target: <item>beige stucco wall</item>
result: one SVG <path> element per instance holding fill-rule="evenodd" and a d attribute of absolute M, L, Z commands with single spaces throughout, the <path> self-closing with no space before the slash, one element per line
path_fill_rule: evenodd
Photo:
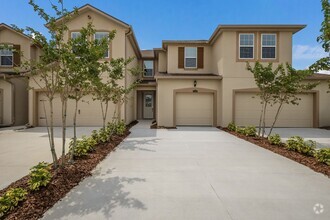
<path fill-rule="evenodd" d="M 125 121 L 127 124 L 131 122 L 136 119 L 136 93 L 137 92 L 133 91 L 128 95 L 124 108 L 125 114 Z M 137 59 L 131 43 L 126 37 L 126 59 L 134 56 L 134 60 L 128 65 L 127 69 L 139 67 L 139 60 Z M 137 79 L 134 75 L 133 77 L 126 69 L 126 87 L 129 87 Z"/>
<path fill-rule="evenodd" d="M 15 98 L 14 99 L 15 104 L 14 105 L 14 120 L 15 124 L 13 125 L 25 125 L 28 121 L 28 79 L 23 77 L 18 77 L 20 78 L 13 78 L 9 81 L 13 83 L 15 89 L 14 94 Z"/>
<path fill-rule="evenodd" d="M 158 55 L 158 72 L 167 72 L 167 52 L 163 51 L 160 51 Z"/>
<path fill-rule="evenodd" d="M 30 59 L 31 54 L 30 50 L 31 46 L 31 41 L 27 38 L 11 30 L 7 29 L 4 29 L 0 31 L 0 44 L 5 43 L 7 44 L 20 45 L 22 56 L 21 58 L 21 62 L 23 62 Z M 14 71 L 14 69 L 12 68 L 1 68 L 0 66 L 0 71 Z"/>
<path fill-rule="evenodd" d="M 173 91 L 176 89 L 191 88 L 193 87 L 194 79 L 189 80 L 187 79 L 160 79 L 156 82 L 158 82 L 157 93 L 156 92 L 157 98 L 157 110 L 158 108 L 157 121 L 159 126 L 163 126 L 172 127 L 173 125 L 174 110 L 173 107 Z M 221 87 L 220 80 L 211 80 L 201 79 L 197 81 L 197 88 L 205 88 L 215 90 L 217 91 L 217 124 L 219 124 L 221 119 L 221 102 L 220 91 Z"/>
<path fill-rule="evenodd" d="M 318 86 L 314 89 L 313 90 L 319 91 L 319 125 L 320 127 L 325 126 L 329 126 L 330 124 L 330 93 L 327 93 L 328 90 L 329 92 L 328 82 L 324 80 L 322 80 Z"/>
<path fill-rule="evenodd" d="M 2 79 L 0 79 L 0 89 L 4 90 L 3 91 L 3 124 L 9 125 L 13 123 L 13 111 L 13 85 L 10 83 Z"/>
<path fill-rule="evenodd" d="M 211 57 L 212 55 L 211 51 L 211 47 L 203 44 L 204 45 L 188 45 L 182 44 L 178 45 L 174 45 L 170 44 L 172 45 L 168 45 L 167 52 L 167 69 L 168 73 L 199 73 L 197 74 L 206 73 L 212 73 L 212 61 Z M 204 68 L 200 69 L 186 69 L 178 68 L 178 47 L 204 47 Z"/>

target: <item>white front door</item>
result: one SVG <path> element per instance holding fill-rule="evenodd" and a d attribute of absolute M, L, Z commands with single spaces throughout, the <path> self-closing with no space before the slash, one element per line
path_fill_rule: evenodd
<path fill-rule="evenodd" d="M 143 118 L 148 119 L 153 119 L 154 117 L 153 108 L 154 110 L 154 97 L 152 92 L 145 92 L 143 96 Z"/>

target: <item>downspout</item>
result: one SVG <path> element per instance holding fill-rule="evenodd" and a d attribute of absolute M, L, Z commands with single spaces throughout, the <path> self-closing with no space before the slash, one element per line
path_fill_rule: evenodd
<path fill-rule="evenodd" d="M 3 76 L 4 81 L 9 82 L 7 83 L 11 84 L 12 88 L 11 86 L 12 90 L 12 102 L 11 109 L 12 107 L 11 112 L 11 123 L 8 125 L 11 126 L 15 125 L 15 86 L 13 82 L 11 82 L 8 78 L 7 80 L 5 73 Z"/>

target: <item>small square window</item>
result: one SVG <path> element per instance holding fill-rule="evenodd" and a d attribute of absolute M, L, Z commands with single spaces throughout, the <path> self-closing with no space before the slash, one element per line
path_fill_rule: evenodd
<path fill-rule="evenodd" d="M 13 66 L 13 54 L 12 47 L 13 47 L 12 45 L 8 45 L 5 47 L 4 45 L 0 45 L 0 66 L 6 66 L 10 67 Z"/>
<path fill-rule="evenodd" d="M 144 75 L 144 77 L 153 77 L 153 61 L 151 60 L 145 60 L 144 62 L 143 60 Z"/>

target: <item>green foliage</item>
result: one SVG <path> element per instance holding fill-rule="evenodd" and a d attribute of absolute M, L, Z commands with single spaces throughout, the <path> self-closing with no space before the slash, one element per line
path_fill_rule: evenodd
<path fill-rule="evenodd" d="M 237 133 L 245 135 L 245 131 L 244 127 L 238 127 L 237 125 L 236 130 Z"/>
<path fill-rule="evenodd" d="M 39 164 L 35 166 L 30 169 L 30 178 L 28 182 L 29 188 L 33 191 L 39 190 L 41 186 L 47 186 L 50 181 L 52 177 L 51 173 L 50 172 L 50 166 L 49 164 L 44 162 L 40 162 Z"/>
<path fill-rule="evenodd" d="M 281 143 L 281 138 L 279 134 L 276 134 L 268 136 L 268 138 L 269 142 L 273 145 L 281 145 L 282 141 Z"/>
<path fill-rule="evenodd" d="M 77 157 L 85 156 L 89 153 L 95 149 L 93 148 L 97 145 L 97 141 L 92 137 L 89 137 L 83 136 L 81 140 L 77 140 L 76 143 L 76 147 L 75 145 L 73 155 Z M 72 146 L 73 148 L 74 141 L 72 140 L 69 144 L 70 149 L 72 152 Z"/>
<path fill-rule="evenodd" d="M 98 135 L 98 139 L 100 142 L 101 143 L 106 143 L 109 139 L 109 129 L 105 128 L 101 128 L 99 131 Z"/>
<path fill-rule="evenodd" d="M 116 129 L 115 133 L 118 135 L 123 135 L 125 133 L 126 129 L 126 125 L 124 121 L 122 119 L 120 122 L 116 124 Z"/>
<path fill-rule="evenodd" d="M 28 194 L 26 190 L 21 188 L 11 188 L 13 189 L 9 189 L 1 198 L 0 196 L 0 217 L 1 217 L 7 213 L 9 211 L 13 209 L 17 206 L 19 202 L 25 200 L 27 194 Z"/>
<path fill-rule="evenodd" d="M 228 130 L 232 131 L 236 131 L 237 128 L 234 122 L 230 122 L 227 127 Z"/>
<path fill-rule="evenodd" d="M 286 145 L 285 145 L 287 149 L 294 151 L 296 151 L 302 154 L 309 156 L 313 156 L 315 151 L 316 146 L 316 142 L 314 141 L 309 140 L 305 142 L 304 139 L 298 136 L 294 136 L 287 140 Z"/>
<path fill-rule="evenodd" d="M 318 36 L 317 41 L 320 43 L 322 43 L 322 47 L 324 48 L 325 52 L 330 52 L 330 4 L 329 0 L 321 0 L 322 7 L 322 11 L 324 16 L 324 19 L 321 25 L 321 29 L 320 30 L 321 34 L 322 35 Z"/>
<path fill-rule="evenodd" d="M 330 148 L 324 148 L 316 150 L 314 155 L 317 160 L 322 163 L 324 163 L 330 166 Z"/>
<path fill-rule="evenodd" d="M 256 136 L 256 127 L 254 126 L 248 126 L 244 128 L 243 132 L 245 136 L 249 136 L 254 137 Z"/>

